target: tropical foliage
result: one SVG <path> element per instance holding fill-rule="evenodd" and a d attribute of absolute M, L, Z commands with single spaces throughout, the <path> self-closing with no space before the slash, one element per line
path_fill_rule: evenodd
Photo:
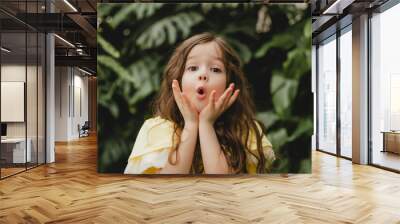
<path fill-rule="evenodd" d="M 182 41 L 194 34 L 207 31 L 223 36 L 239 53 L 244 63 L 244 70 L 251 85 L 258 113 L 257 118 L 263 122 L 267 129 L 267 135 L 273 145 L 278 158 L 274 165 L 273 172 L 288 173 L 311 172 L 311 138 L 313 126 L 312 119 L 311 68 L 311 22 L 310 11 L 305 4 L 266 5 L 250 3 L 209 3 L 205 4 L 193 3 L 170 4 L 154 3 L 136 3 L 134 4 L 98 4 L 98 113 L 98 135 L 99 139 L 98 168 L 100 172 L 122 172 L 125 166 L 138 132 L 144 120 L 151 116 L 150 103 L 159 88 L 163 70 L 175 46 Z"/>

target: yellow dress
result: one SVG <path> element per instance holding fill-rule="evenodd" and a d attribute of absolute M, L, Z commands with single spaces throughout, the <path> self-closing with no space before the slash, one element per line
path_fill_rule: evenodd
<path fill-rule="evenodd" d="M 128 159 L 128 163 L 124 172 L 126 174 L 150 174 L 157 173 L 167 162 L 170 151 L 173 147 L 172 135 L 173 131 L 173 123 L 160 117 L 155 117 L 145 121 L 139 132 L 131 153 Z M 264 134 L 262 141 L 263 150 L 266 161 L 266 167 L 269 167 L 275 159 L 275 156 L 271 144 Z M 255 174 L 258 160 L 257 158 L 246 150 L 247 161 L 246 162 L 247 169 L 249 174 Z M 251 131 L 249 138 L 249 148 L 255 155 L 259 155 L 256 146 L 256 139 L 253 133 Z"/>

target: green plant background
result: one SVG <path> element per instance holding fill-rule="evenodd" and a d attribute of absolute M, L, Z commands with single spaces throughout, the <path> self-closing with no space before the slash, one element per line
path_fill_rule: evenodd
<path fill-rule="evenodd" d="M 151 117 L 150 103 L 159 89 L 163 70 L 174 48 L 185 39 L 195 34 L 207 31 L 222 36 L 236 49 L 244 63 L 244 71 L 251 85 L 257 110 L 257 118 L 263 122 L 267 129 L 267 136 L 271 142 L 278 158 L 273 165 L 272 173 L 311 173 L 311 148 L 313 101 L 311 90 L 311 16 L 309 7 L 304 4 L 266 5 L 251 3 L 182 3 L 178 4 L 144 3 L 124 4 L 104 3 L 98 5 L 98 31 L 97 35 L 98 45 L 97 67 L 98 77 L 98 171 L 121 173 L 125 167 L 137 134 L 145 119 Z"/>

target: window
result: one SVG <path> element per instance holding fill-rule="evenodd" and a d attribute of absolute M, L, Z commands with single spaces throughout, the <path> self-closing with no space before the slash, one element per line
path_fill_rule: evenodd
<path fill-rule="evenodd" d="M 345 157 L 352 158 L 352 35 L 351 26 L 347 26 L 342 32 L 340 39 L 340 154 Z"/>
<path fill-rule="evenodd" d="M 318 52 L 318 100 L 318 149 L 328 152 L 336 154 L 336 84 L 336 36 L 334 35 L 325 42 L 319 45 Z"/>
<path fill-rule="evenodd" d="M 375 14 L 371 19 L 371 74 L 371 100 L 370 98 L 371 109 L 370 113 L 371 119 L 372 161 L 373 164 L 397 170 L 400 170 L 400 82 L 400 64 L 398 60 L 400 49 L 400 32 L 397 28 L 400 20 L 400 3 L 379 14 Z"/>
<path fill-rule="evenodd" d="M 6 13 L 0 11 L 0 16 L 3 20 L 0 24 L 0 44 L 1 50 L 0 64 L 1 98 L 9 100 L 3 100 L 0 106 L 1 114 L 7 115 L 1 118 L 2 126 L 7 125 L 6 133 L 2 134 L 2 141 L 0 145 L 0 178 L 4 178 L 11 175 L 18 173 L 45 163 L 45 60 L 46 56 L 45 47 L 45 34 L 36 29 L 25 24 Z M 33 2 L 19 2 L 18 6 L 22 13 L 42 13 L 40 5 L 44 5 L 45 1 L 35 1 Z M 16 5 L 11 3 L 1 2 L 1 7 Z"/>

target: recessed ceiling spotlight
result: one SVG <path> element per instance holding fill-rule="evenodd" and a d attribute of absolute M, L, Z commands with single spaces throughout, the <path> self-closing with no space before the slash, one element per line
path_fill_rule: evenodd
<path fill-rule="evenodd" d="M 326 15 L 331 14 L 342 14 L 344 9 L 353 3 L 356 0 L 337 0 L 333 2 L 328 8 L 324 10 L 322 14 Z"/>
<path fill-rule="evenodd" d="M 78 10 L 69 2 L 67 1 L 69 0 L 63 0 L 73 11 L 78 12 Z"/>
<path fill-rule="evenodd" d="M 84 73 L 90 76 L 93 75 L 87 71 L 82 69 L 78 67 L 79 70 Z"/>
<path fill-rule="evenodd" d="M 1 47 L 1 49 L 0 47 L 1 51 L 3 51 L 7 53 L 10 53 L 12 51 L 4 47 Z"/>
<path fill-rule="evenodd" d="M 65 39 L 60 36 L 56 34 L 53 35 L 68 45 L 74 48 L 75 48 L 75 45 L 74 45 Z"/>

